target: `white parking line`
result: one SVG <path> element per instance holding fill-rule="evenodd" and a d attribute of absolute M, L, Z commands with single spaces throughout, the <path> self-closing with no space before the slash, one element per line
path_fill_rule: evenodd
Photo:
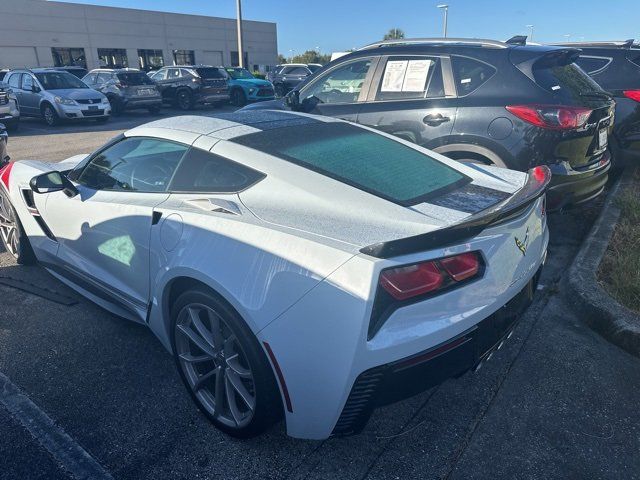
<path fill-rule="evenodd" d="M 0 402 L 7 408 L 11 415 L 21 423 L 42 446 L 70 473 L 76 478 L 85 480 L 113 480 L 111 475 L 88 453 L 67 434 L 62 428 L 55 425 L 51 418 L 36 405 L 11 382 L 4 374 L 0 373 Z"/>

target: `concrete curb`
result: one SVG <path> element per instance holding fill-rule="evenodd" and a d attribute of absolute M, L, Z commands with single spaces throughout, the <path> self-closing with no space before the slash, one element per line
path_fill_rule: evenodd
<path fill-rule="evenodd" d="M 602 288 L 597 279 L 597 272 L 621 213 L 615 201 L 630 183 L 633 178 L 633 167 L 627 167 L 609 193 L 602 210 L 567 273 L 567 282 L 568 288 L 564 290 L 564 297 L 588 325 L 605 338 L 633 355 L 640 357 L 640 316 L 631 311 L 616 301 Z"/>

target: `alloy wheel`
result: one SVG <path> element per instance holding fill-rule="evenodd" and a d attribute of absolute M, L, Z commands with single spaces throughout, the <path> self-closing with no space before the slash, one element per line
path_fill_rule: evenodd
<path fill-rule="evenodd" d="M 235 335 L 223 318 L 210 307 L 202 304 L 188 304 L 180 310 L 175 327 L 175 339 L 178 362 L 190 388 L 208 414 L 231 428 L 241 428 L 251 423 L 256 407 L 256 392 L 254 378 L 246 356 Z"/>
<path fill-rule="evenodd" d="M 191 101 L 190 96 L 186 91 L 182 91 L 178 93 L 178 101 L 179 107 L 183 110 L 188 110 L 191 106 Z"/>
<path fill-rule="evenodd" d="M 19 235 L 12 207 L 5 195 L 0 195 L 0 235 L 2 238 L 3 242 L 7 249 L 14 257 L 18 258 L 19 246 Z"/>
<path fill-rule="evenodd" d="M 45 108 L 43 113 L 45 121 L 49 126 L 54 126 L 56 119 L 56 115 L 52 108 L 47 106 Z"/>

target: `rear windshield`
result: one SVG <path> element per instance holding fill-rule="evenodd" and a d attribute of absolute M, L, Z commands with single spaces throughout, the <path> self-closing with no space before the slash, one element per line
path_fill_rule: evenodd
<path fill-rule="evenodd" d="M 226 73 L 222 70 L 218 68 L 196 68 L 195 70 L 201 78 L 206 79 L 222 79 L 227 78 Z"/>
<path fill-rule="evenodd" d="M 268 130 L 235 138 L 234 142 L 284 159 L 362 190 L 402 205 L 413 205 L 470 182 L 469 178 L 452 168 L 397 141 L 349 124 L 319 122 L 278 129 Z"/>
<path fill-rule="evenodd" d="M 541 87 L 553 93 L 562 100 L 578 100 L 582 98 L 585 93 L 594 92 L 603 92 L 599 85 L 580 68 L 574 63 L 569 64 L 548 66 L 545 65 L 539 66 L 534 65 L 533 72 L 536 83 Z"/>
<path fill-rule="evenodd" d="M 35 75 L 42 86 L 46 90 L 69 89 L 87 89 L 89 87 L 79 79 L 70 73 L 62 71 L 55 71 L 57 72 L 35 73 Z"/>
<path fill-rule="evenodd" d="M 148 77 L 148 75 L 142 72 L 130 72 L 128 73 L 118 73 L 117 76 L 119 80 L 122 84 L 129 85 L 154 85 L 153 81 Z"/>

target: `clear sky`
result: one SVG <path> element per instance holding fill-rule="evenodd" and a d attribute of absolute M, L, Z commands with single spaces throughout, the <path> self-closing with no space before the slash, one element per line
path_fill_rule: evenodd
<path fill-rule="evenodd" d="M 243 0 L 243 15 L 245 19 L 277 22 L 279 52 L 288 55 L 319 47 L 322 52 L 342 51 L 378 40 L 392 27 L 403 29 L 407 37 L 440 36 L 442 31 L 442 13 L 435 7 L 439 3 L 449 3 L 449 36 L 505 39 L 515 34 L 527 34 L 529 24 L 534 24 L 534 41 L 564 41 L 570 34 L 570 40 L 622 40 L 630 38 L 640 39 L 640 0 L 445 0 L 441 2 L 437 0 Z M 81 3 L 226 17 L 235 18 L 235 0 L 66 0 Z"/>

